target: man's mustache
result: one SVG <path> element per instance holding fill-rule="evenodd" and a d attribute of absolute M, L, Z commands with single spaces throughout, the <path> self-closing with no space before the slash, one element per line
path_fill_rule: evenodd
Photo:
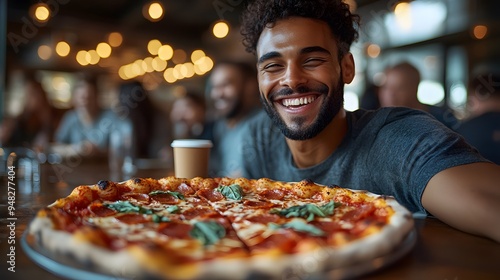
<path fill-rule="evenodd" d="M 298 87 L 294 90 L 288 87 L 285 87 L 273 92 L 269 95 L 269 100 L 273 100 L 278 97 L 288 96 L 294 94 L 300 94 L 312 92 L 316 92 L 322 94 L 328 94 L 329 90 L 329 87 L 323 84 L 315 87 L 304 86 L 300 86 Z"/>

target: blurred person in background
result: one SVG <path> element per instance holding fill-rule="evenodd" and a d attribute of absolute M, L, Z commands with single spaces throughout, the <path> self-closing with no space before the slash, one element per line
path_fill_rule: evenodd
<path fill-rule="evenodd" d="M 73 109 L 65 113 L 56 132 L 55 141 L 51 148 L 53 152 L 64 158 L 75 156 L 86 158 L 101 158 L 107 156 L 107 151 L 111 126 L 113 122 L 114 116 L 111 110 L 101 108 L 98 101 L 98 90 L 96 78 L 92 76 L 82 76 L 80 80 L 76 82 L 73 90 L 72 101 Z"/>
<path fill-rule="evenodd" d="M 402 62 L 386 69 L 385 72 L 385 81 L 379 90 L 378 96 L 381 107 L 405 107 L 420 110 L 429 113 L 439 121 L 444 124 L 449 128 L 456 129 L 458 121 L 451 110 L 445 107 L 440 107 L 421 103 L 418 99 L 417 93 L 421 78 L 419 71 L 415 66 L 407 62 Z"/>
<path fill-rule="evenodd" d="M 166 157 L 166 147 L 168 146 L 169 132 L 169 128 L 164 125 L 167 123 L 168 117 L 160 110 L 155 106 L 150 96 L 149 92 L 146 91 L 141 82 L 137 81 L 131 81 L 120 84 L 118 96 L 118 104 L 114 106 L 113 111 L 118 119 L 118 122 L 114 124 L 115 129 L 120 129 L 120 125 L 130 126 L 132 139 L 132 157 L 135 159 L 139 158 L 148 159 L 160 159 Z"/>
<path fill-rule="evenodd" d="M 213 124 L 212 133 L 212 141 L 214 145 L 211 152 L 210 159 L 210 170 L 211 176 L 216 177 L 226 176 L 231 177 L 237 177 L 241 176 L 242 161 L 242 138 L 245 137 L 244 132 L 244 128 L 248 120 L 258 112 L 260 108 L 258 96 L 258 88 L 255 67 L 244 62 L 232 61 L 221 61 L 215 65 L 209 79 L 209 95 L 216 114 L 216 119 Z"/>
<path fill-rule="evenodd" d="M 45 151 L 49 144 L 52 140 L 56 124 L 55 123 L 54 110 L 50 104 L 46 93 L 41 84 L 33 78 L 28 78 L 24 86 L 25 94 L 24 106 L 21 113 L 17 116 L 4 119 L 0 126 L 0 143 L 2 147 L 23 147 L 32 149 L 36 151 Z"/>
<path fill-rule="evenodd" d="M 380 104 L 378 96 L 379 87 L 375 85 L 372 84 L 371 83 L 363 93 L 360 99 L 360 102 L 359 107 L 362 109 L 370 110 L 374 110 L 380 108 Z"/>
<path fill-rule="evenodd" d="M 456 131 L 465 137 L 467 142 L 479 150 L 483 156 L 497 164 L 500 164 L 500 65 L 485 64 L 477 67 L 472 73 L 469 85 L 467 109 L 471 116 L 462 123 Z"/>
<path fill-rule="evenodd" d="M 212 139 L 211 132 L 212 132 L 211 123 L 207 121 L 206 110 L 206 103 L 203 95 L 188 91 L 187 93 L 175 99 L 172 104 L 172 108 L 170 112 L 170 120 L 172 127 L 172 135 L 173 139 Z"/>

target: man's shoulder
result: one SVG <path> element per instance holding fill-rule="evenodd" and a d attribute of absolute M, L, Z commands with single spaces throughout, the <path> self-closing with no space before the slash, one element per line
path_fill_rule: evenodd
<path fill-rule="evenodd" d="M 376 128 L 381 128 L 387 125 L 404 125 L 418 121 L 428 121 L 433 122 L 433 118 L 428 114 L 422 111 L 404 107 L 384 107 L 374 110 L 368 110 L 360 109 L 349 113 L 349 117 L 354 128 L 362 128 L 369 127 Z"/>

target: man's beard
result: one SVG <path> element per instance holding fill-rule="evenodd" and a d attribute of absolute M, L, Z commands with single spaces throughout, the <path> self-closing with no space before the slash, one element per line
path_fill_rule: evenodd
<path fill-rule="evenodd" d="M 318 92 L 326 97 L 321 105 L 320 110 L 315 120 L 310 126 L 302 127 L 304 120 L 301 118 L 295 118 L 295 121 L 300 128 L 294 129 L 288 127 L 275 108 L 274 104 L 264 99 L 262 93 L 260 96 L 263 106 L 269 116 L 277 127 L 281 130 L 285 137 L 292 140 L 305 140 L 310 139 L 318 135 L 333 119 L 338 112 L 342 109 L 343 105 L 344 83 L 339 81 L 334 91 L 328 94 L 329 88 L 323 84 L 315 88 L 310 88 L 305 86 L 297 88 L 297 93 Z M 285 88 L 276 93 L 278 95 L 289 95 L 293 94 L 293 90 L 289 88 Z"/>

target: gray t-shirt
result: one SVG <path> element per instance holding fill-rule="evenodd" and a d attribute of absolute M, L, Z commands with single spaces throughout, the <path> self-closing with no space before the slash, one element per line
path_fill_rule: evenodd
<path fill-rule="evenodd" d="M 249 131 L 243 146 L 244 164 L 244 176 L 250 178 L 267 178 L 284 181 L 299 181 L 305 179 L 310 179 L 320 184 L 329 185 L 338 185 L 346 188 L 367 190 L 374 193 L 393 196 L 412 212 L 425 211 L 421 203 L 422 193 L 429 180 L 436 174 L 448 168 L 469 163 L 487 161 L 466 143 L 463 138 L 426 113 L 406 108 L 383 108 L 375 111 L 360 110 L 353 112 L 347 112 L 348 132 L 340 145 L 327 159 L 315 166 L 307 168 L 297 168 L 294 164 L 291 153 L 281 132 L 265 114 L 258 116 L 249 126 Z"/>

